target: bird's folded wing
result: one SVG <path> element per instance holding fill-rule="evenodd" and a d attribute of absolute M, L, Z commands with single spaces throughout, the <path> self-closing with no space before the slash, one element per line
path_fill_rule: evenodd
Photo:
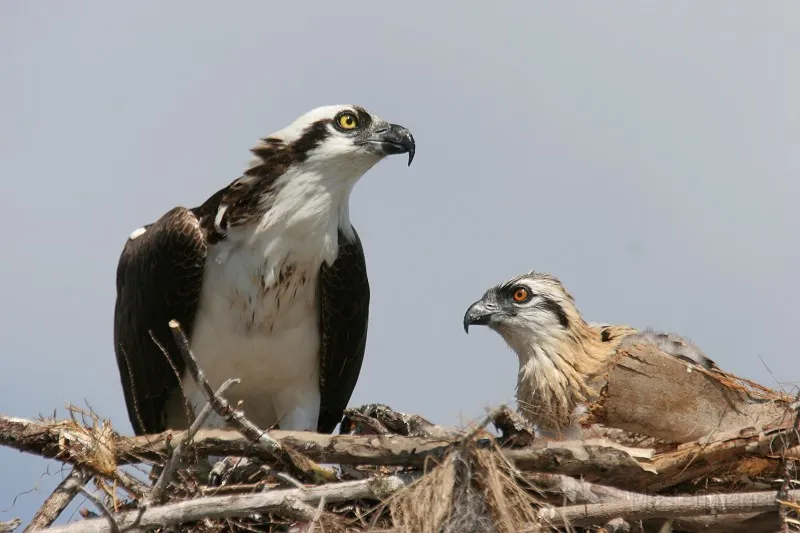
<path fill-rule="evenodd" d="M 178 320 L 189 338 L 199 300 L 208 245 L 193 211 L 178 206 L 165 214 L 156 222 L 133 234 L 124 247 L 117 269 L 117 297 L 115 309 L 114 338 L 118 367 L 130 419 L 136 434 L 160 432 L 165 429 L 165 405 L 171 394 L 179 388 L 179 377 L 184 367 L 182 359 L 174 344 L 168 325 L 170 319 Z M 150 331 L 169 354 L 169 360 L 151 337 Z"/>
<path fill-rule="evenodd" d="M 319 291 L 321 338 L 320 379 L 321 407 L 317 431 L 330 433 L 340 421 L 358 379 L 365 351 L 370 293 L 363 249 L 357 233 L 353 230 L 355 238 L 350 242 L 339 232 L 339 255 L 331 266 L 323 264 L 320 270 Z"/>

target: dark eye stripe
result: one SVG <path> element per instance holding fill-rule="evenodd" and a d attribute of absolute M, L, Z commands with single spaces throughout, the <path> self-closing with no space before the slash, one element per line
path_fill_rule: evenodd
<path fill-rule="evenodd" d="M 569 320 L 563 308 L 556 302 L 546 297 L 541 297 L 541 301 L 537 303 L 537 307 L 550 312 L 556 316 L 561 326 L 565 328 L 569 328 Z"/>

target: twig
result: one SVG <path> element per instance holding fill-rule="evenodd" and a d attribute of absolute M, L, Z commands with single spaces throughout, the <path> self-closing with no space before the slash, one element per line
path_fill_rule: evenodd
<path fill-rule="evenodd" d="M 112 477 L 113 480 L 118 482 L 120 486 L 132 496 L 137 499 L 148 492 L 149 487 L 142 482 L 123 470 L 118 468 Z"/>
<path fill-rule="evenodd" d="M 623 518 L 629 520 L 639 520 L 649 518 L 677 518 L 707 515 L 720 515 L 736 513 L 756 513 L 777 510 L 778 504 L 772 491 L 760 492 L 667 497 L 663 496 L 638 495 L 634 498 L 624 501 L 571 506 L 559 508 L 550 507 L 539 510 L 539 517 L 549 525 L 558 527 L 567 525 L 580 526 L 606 522 L 615 518 Z M 800 495 L 800 489 L 789 492 L 794 496 Z"/>
<path fill-rule="evenodd" d="M 67 477 L 63 479 L 39 509 L 24 531 L 26 533 L 49 527 L 60 515 L 75 497 L 79 491 L 79 486 L 87 482 L 82 473 L 78 468 L 74 468 Z"/>
<path fill-rule="evenodd" d="M 571 503 L 598 503 L 603 501 L 607 502 L 616 500 L 623 501 L 632 499 L 640 495 L 639 494 L 589 482 L 564 475 L 543 473 L 531 473 L 521 472 L 522 477 L 531 484 L 535 490 L 557 494 Z"/>
<path fill-rule="evenodd" d="M 0 522 L 0 533 L 11 533 L 20 525 L 21 521 L 18 517 L 8 521 L 4 521 Z"/>
<path fill-rule="evenodd" d="M 76 479 L 72 479 L 67 482 L 66 487 L 71 489 L 73 486 L 96 506 L 103 514 L 104 518 L 100 519 L 106 526 L 111 533 L 120 533 L 120 528 L 114 516 L 104 503 L 96 496 L 87 489 L 86 490 L 85 486 Z"/>
<path fill-rule="evenodd" d="M 334 471 L 322 467 L 291 448 L 283 446 L 264 431 L 248 420 L 242 413 L 235 410 L 220 396 L 215 395 L 191 350 L 188 339 L 182 330 L 178 320 L 171 320 L 169 324 L 175 341 L 184 359 L 187 368 L 195 381 L 205 395 L 207 400 L 218 414 L 231 424 L 245 436 L 272 454 L 276 460 L 283 462 L 288 466 L 298 472 L 316 479 L 329 481 L 337 479 Z"/>
<path fill-rule="evenodd" d="M 256 442 L 279 458 L 283 451 L 281 445 L 263 431 L 243 417 L 235 417 L 235 411 L 224 398 L 215 395 L 213 390 L 198 363 L 191 349 L 187 338 L 177 320 L 171 320 L 169 324 L 175 341 L 184 359 L 188 371 L 205 396 L 207 400 L 217 414 L 229 421 L 236 423 L 238 430 L 246 437 Z"/>
<path fill-rule="evenodd" d="M 410 484 L 417 476 L 406 474 L 381 478 L 328 484 L 313 488 L 276 490 L 262 493 L 203 497 L 160 506 L 151 507 L 143 511 L 130 511 L 116 515 L 116 523 L 123 529 L 134 527 L 144 529 L 161 526 L 167 526 L 207 519 L 229 518 L 248 515 L 252 513 L 279 512 L 287 512 L 287 504 L 291 499 L 311 505 L 316 504 L 323 498 L 329 503 L 368 498 L 379 499 L 394 493 Z M 99 533 L 112 531 L 109 522 L 103 519 L 96 518 L 49 529 L 54 533 Z"/>
<path fill-rule="evenodd" d="M 189 443 L 194 436 L 208 417 L 213 411 L 212 405 L 209 401 L 196 417 L 189 429 L 175 447 L 161 474 L 145 502 L 145 505 L 151 505 L 154 503 L 161 503 L 165 489 L 171 480 L 180 462 Z M 229 379 L 222 384 L 214 395 L 214 397 L 219 397 L 229 388 L 239 380 Z"/>
<path fill-rule="evenodd" d="M 245 483 L 216 486 L 201 486 L 200 490 L 203 495 L 218 495 L 232 493 L 251 493 L 269 488 L 276 487 L 277 483 L 269 483 L 263 480 L 253 483 Z"/>
<path fill-rule="evenodd" d="M 279 478 L 300 489 L 304 489 L 306 487 L 302 483 L 291 476 L 285 473 L 281 472 L 276 472 L 275 475 Z"/>
<path fill-rule="evenodd" d="M 325 506 L 327 502 L 324 496 L 319 499 L 319 501 L 316 512 L 312 521 L 312 531 L 313 529 L 313 525 L 318 521 L 319 521 L 324 512 Z M 310 530 L 309 533 L 313 533 Z"/>

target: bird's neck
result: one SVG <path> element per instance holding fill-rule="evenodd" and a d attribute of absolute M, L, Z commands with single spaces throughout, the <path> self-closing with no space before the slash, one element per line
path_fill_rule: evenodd
<path fill-rule="evenodd" d="M 350 168 L 345 165 L 329 165 L 324 169 L 313 164 L 307 164 L 289 170 L 277 180 L 274 196 L 268 198 L 265 212 L 251 234 L 251 238 L 262 242 L 269 247 L 283 240 L 283 247 L 292 246 L 296 255 L 303 255 L 304 248 L 315 254 L 318 261 L 330 264 L 338 257 L 338 234 L 340 229 L 347 239 L 354 238 L 349 211 L 349 200 L 354 185 L 366 170 Z"/>
<path fill-rule="evenodd" d="M 517 395 L 520 411 L 531 421 L 543 429 L 554 431 L 563 430 L 573 425 L 582 408 L 595 395 L 594 380 L 604 369 L 625 335 L 633 330 L 623 326 L 594 327 L 579 319 L 571 321 L 570 328 L 547 335 L 536 333 L 509 343 L 519 357 L 519 371 L 517 387 Z"/>

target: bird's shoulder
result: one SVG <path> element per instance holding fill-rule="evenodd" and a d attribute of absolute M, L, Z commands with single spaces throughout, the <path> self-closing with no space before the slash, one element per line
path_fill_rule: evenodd
<path fill-rule="evenodd" d="M 672 332 L 659 331 L 651 328 L 647 328 L 641 331 L 635 331 L 623 339 L 620 345 L 620 348 L 631 346 L 635 344 L 651 344 L 663 352 L 683 360 L 697 364 L 707 369 L 711 369 L 716 368 L 716 364 L 694 343 L 685 337 Z"/>

